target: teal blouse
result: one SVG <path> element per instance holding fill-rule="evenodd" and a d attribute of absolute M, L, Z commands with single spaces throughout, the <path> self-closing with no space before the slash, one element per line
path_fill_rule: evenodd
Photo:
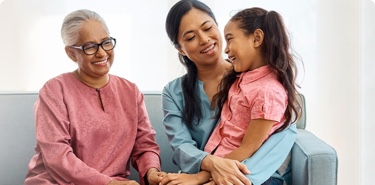
<path fill-rule="evenodd" d="M 217 120 L 213 119 L 215 112 L 216 111 L 211 109 L 209 100 L 203 88 L 203 82 L 198 81 L 197 93 L 201 101 L 202 119 L 200 124 L 196 124 L 193 129 L 188 128 L 182 119 L 182 114 L 184 103 L 185 105 L 181 84 L 182 78 L 180 77 L 168 83 L 164 88 L 162 94 L 162 103 L 164 114 L 163 123 L 165 127 L 165 131 L 167 135 L 174 153 L 173 154 L 173 162 L 179 167 L 182 172 L 193 174 L 199 172 L 201 168 L 201 163 L 203 159 L 208 153 L 204 151 L 204 147 L 212 132 L 217 124 Z M 293 145 L 297 135 L 297 131 L 295 123 L 288 128 L 271 136 L 258 150 L 253 156 L 243 161 L 252 174 L 246 175 L 254 185 L 259 185 L 272 176 L 276 176 L 280 177 L 276 172 L 288 155 Z"/>

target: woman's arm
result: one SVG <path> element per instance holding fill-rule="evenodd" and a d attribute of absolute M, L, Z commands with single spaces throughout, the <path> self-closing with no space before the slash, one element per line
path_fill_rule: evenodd
<path fill-rule="evenodd" d="M 249 178 L 254 185 L 258 185 L 266 181 L 281 165 L 287 157 L 296 139 L 297 135 L 297 129 L 294 123 L 287 128 L 281 131 L 270 136 L 265 143 L 263 143 L 261 147 L 249 158 L 241 162 L 247 166 L 247 167 L 251 172 L 250 174 L 246 174 L 246 177 Z"/>
<path fill-rule="evenodd" d="M 184 123 L 182 119 L 183 99 L 182 92 L 178 92 L 178 87 L 181 87 L 177 80 L 171 84 L 167 85 L 163 90 L 162 95 L 162 106 L 164 113 L 163 123 L 165 128 L 165 131 L 167 135 L 173 150 L 173 162 L 180 168 L 182 172 L 191 174 L 198 173 L 200 170 L 201 162 L 208 153 L 203 151 L 198 148 L 197 142 L 193 139 L 189 129 Z"/>
<path fill-rule="evenodd" d="M 256 185 L 260 184 L 267 180 L 273 174 L 274 174 L 285 160 L 293 145 L 297 134 L 294 123 L 287 128 L 280 132 L 271 135 L 261 147 L 249 158 L 243 161 L 251 172 L 251 174 L 245 175 Z M 251 117 L 254 119 L 264 119 L 278 121 L 282 121 L 287 104 L 286 105 L 287 96 L 281 85 L 279 86 L 273 85 L 264 87 L 257 95 L 254 101 L 253 109 L 251 111 Z M 268 107 L 268 109 L 264 109 L 263 107 Z"/>
<path fill-rule="evenodd" d="M 272 135 L 262 144 L 258 150 L 256 150 L 257 146 L 254 147 L 251 151 L 238 159 L 243 159 L 250 155 L 252 156 L 245 160 L 241 163 L 245 164 L 250 173 L 245 174 L 247 178 L 254 184 L 257 185 L 262 183 L 268 179 L 279 168 L 286 158 L 290 151 L 294 143 L 297 134 L 295 125 L 294 124 L 282 131 Z M 229 176 L 225 178 L 232 178 L 227 174 L 235 175 L 239 178 L 238 174 L 238 170 L 234 168 L 235 164 L 226 161 L 218 163 L 215 167 L 212 161 L 223 161 L 223 159 L 218 159 L 218 157 L 209 157 L 214 159 L 208 160 L 204 160 L 202 164 L 202 169 L 207 169 L 205 170 L 211 171 L 211 174 L 215 182 L 222 180 L 224 175 Z M 283 99 L 283 96 L 272 96 L 274 97 Z M 254 135 L 257 137 L 258 132 Z M 257 151 L 252 155 L 251 154 L 255 151 Z M 280 102 L 285 102 L 281 100 Z M 280 107 L 285 107 L 281 105 Z M 267 126 L 265 127 L 267 131 Z M 279 115 L 283 115 L 282 113 Z M 261 117 L 257 117 L 258 119 Z"/>
<path fill-rule="evenodd" d="M 202 168 L 211 172 L 212 178 L 217 181 L 223 181 L 224 178 L 229 179 L 238 179 L 244 182 L 249 179 L 255 185 L 259 185 L 264 182 L 273 174 L 274 174 L 284 161 L 289 153 L 296 139 L 297 135 L 297 129 L 294 123 L 284 130 L 274 134 L 269 137 L 261 146 L 251 157 L 246 159 L 240 163 L 236 160 L 225 159 L 217 156 L 209 155 L 203 160 L 202 164 Z M 242 178 L 243 174 L 245 174 L 245 178 Z"/>

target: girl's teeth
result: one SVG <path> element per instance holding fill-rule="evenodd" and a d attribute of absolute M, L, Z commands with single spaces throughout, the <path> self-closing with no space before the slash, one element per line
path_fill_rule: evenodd
<path fill-rule="evenodd" d="M 93 64 L 103 64 L 107 62 L 105 61 L 101 61 L 103 62 L 97 62 Z"/>

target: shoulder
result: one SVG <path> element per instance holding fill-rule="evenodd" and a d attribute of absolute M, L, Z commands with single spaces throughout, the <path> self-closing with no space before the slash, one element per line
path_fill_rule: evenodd
<path fill-rule="evenodd" d="M 288 103 L 287 102 L 287 97 L 288 99 L 287 93 L 285 89 L 282 85 L 281 83 L 276 80 L 271 80 L 273 81 L 268 81 L 263 87 L 263 88 L 259 90 L 258 95 L 257 94 L 258 99 L 261 99 L 266 102 L 278 102 L 282 104 Z"/>
<path fill-rule="evenodd" d="M 184 77 L 180 77 L 178 78 L 177 78 L 167 83 L 164 87 L 164 89 L 170 89 L 177 88 L 175 87 L 181 88 L 182 78 Z"/>
<path fill-rule="evenodd" d="M 169 82 L 164 86 L 163 90 L 163 94 L 167 93 L 168 94 L 172 94 L 176 95 L 178 94 L 182 94 L 182 84 L 181 86 L 182 81 L 182 77 L 178 77 L 180 78 L 177 78 Z"/>
<path fill-rule="evenodd" d="M 62 90 L 64 86 L 68 86 L 72 84 L 75 79 L 73 78 L 75 78 L 73 74 L 74 73 L 69 72 L 68 73 L 64 73 L 54 77 L 48 80 L 43 86 L 40 90 L 41 91 L 61 91 L 61 88 Z"/>
<path fill-rule="evenodd" d="M 175 104 L 182 107 L 184 103 L 184 99 L 181 82 L 182 80 L 182 76 L 171 81 L 166 85 L 164 87 L 162 92 L 162 96 L 163 106 L 169 105 L 166 103 L 168 102 L 174 102 L 174 104 Z"/>
<path fill-rule="evenodd" d="M 261 91 L 263 91 L 265 93 L 269 93 L 273 94 L 274 93 L 279 94 L 286 95 L 286 91 L 284 87 L 281 83 L 277 78 L 276 74 L 274 73 L 270 73 L 263 81 L 263 87 Z"/>

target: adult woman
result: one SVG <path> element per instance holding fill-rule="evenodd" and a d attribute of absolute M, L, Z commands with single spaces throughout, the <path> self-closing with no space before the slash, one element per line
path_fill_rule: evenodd
<path fill-rule="evenodd" d="M 128 180 L 130 158 L 133 165 L 139 172 L 142 180 L 147 181 L 151 184 L 157 184 L 160 165 L 159 148 L 155 141 L 155 133 L 151 126 L 147 116 L 142 93 L 137 89 L 136 85 L 122 78 L 108 74 L 114 59 L 114 48 L 117 41 L 109 35 L 109 31 L 103 19 L 95 12 L 88 10 L 78 10 L 66 15 L 61 30 L 62 39 L 66 46 L 65 50 L 70 59 L 77 63 L 78 67 L 75 71 L 62 74 L 48 81 L 39 92 L 39 97 L 35 104 L 36 136 L 37 141 L 36 152 L 29 164 L 25 184 L 94 184 L 113 185 L 118 184 L 129 185 L 138 184 L 137 182 Z"/>
<path fill-rule="evenodd" d="M 224 74 L 232 66 L 222 56 L 222 39 L 214 15 L 208 6 L 196 0 L 182 0 L 175 4 L 169 11 L 166 22 L 167 34 L 179 53 L 180 62 L 187 68 L 187 74 L 168 83 L 163 90 L 163 108 L 165 116 L 164 121 L 165 129 L 174 151 L 173 158 L 174 163 L 179 166 L 182 172 L 194 174 L 202 170 L 207 172 L 212 177 L 216 184 L 260 184 L 266 181 L 280 166 L 289 152 L 296 138 L 296 129 L 294 125 L 285 130 L 270 137 L 251 158 L 244 160 L 242 164 L 238 161 L 218 157 L 207 153 L 203 151 L 205 145 L 218 120 L 212 119 L 216 112 L 211 103 L 212 98 L 218 91 L 218 85 Z M 172 184 L 188 182 L 193 178 L 177 174 L 170 174 L 162 180 L 162 184 Z M 267 183 L 273 181 L 272 177 Z"/>

